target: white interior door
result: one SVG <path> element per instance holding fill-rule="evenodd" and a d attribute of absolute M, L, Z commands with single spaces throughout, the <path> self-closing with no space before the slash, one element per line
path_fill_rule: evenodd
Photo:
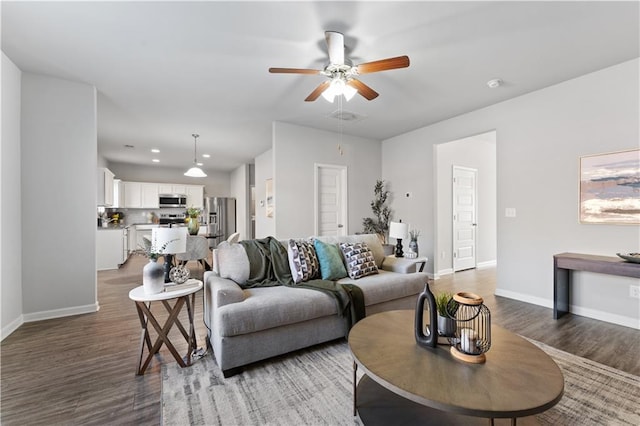
<path fill-rule="evenodd" d="M 326 165 L 315 164 L 315 198 L 316 202 L 315 209 L 315 235 L 324 236 L 343 236 L 347 234 L 347 228 L 346 224 L 347 216 L 347 168 L 344 166 Z"/>
<path fill-rule="evenodd" d="M 476 238 L 477 216 L 477 170 L 453 165 L 453 271 L 457 271 L 474 268 L 476 267 Z"/>

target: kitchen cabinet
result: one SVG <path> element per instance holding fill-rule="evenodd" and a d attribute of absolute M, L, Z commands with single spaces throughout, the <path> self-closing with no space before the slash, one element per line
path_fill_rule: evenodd
<path fill-rule="evenodd" d="M 113 269 L 118 269 L 118 267 L 126 261 L 127 256 L 124 250 L 125 229 L 121 228 L 108 228 L 106 229 L 98 229 L 96 237 L 96 263 L 98 271 Z"/>
<path fill-rule="evenodd" d="M 114 194 L 113 190 L 114 180 L 115 175 L 109 169 L 105 168 L 98 168 L 97 177 L 97 205 L 102 206 L 109 207 L 113 205 L 114 201 Z"/>
<path fill-rule="evenodd" d="M 159 208 L 158 199 L 158 183 L 123 182 L 124 192 L 124 208 Z"/>
<path fill-rule="evenodd" d="M 142 208 L 159 208 L 159 199 L 158 184 L 154 183 L 141 183 L 141 200 Z"/>
<path fill-rule="evenodd" d="M 203 209 L 204 205 L 204 186 L 198 185 L 188 185 L 186 187 L 187 203 L 187 207 L 192 207 L 196 208 Z"/>
<path fill-rule="evenodd" d="M 155 224 L 145 224 L 143 225 L 135 225 L 135 247 L 138 249 L 142 249 L 145 247 L 144 238 L 146 237 L 151 240 L 152 229 L 159 226 Z"/>
<path fill-rule="evenodd" d="M 171 194 L 186 195 L 187 188 L 186 190 L 187 185 L 179 184 L 172 184 L 162 183 L 158 185 L 158 194 Z"/>

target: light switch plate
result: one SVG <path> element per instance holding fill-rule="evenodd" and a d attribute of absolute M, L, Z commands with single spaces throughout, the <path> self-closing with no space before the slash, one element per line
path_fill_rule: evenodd
<path fill-rule="evenodd" d="M 516 217 L 516 209 L 514 208 L 506 208 L 505 211 L 505 217 Z"/>

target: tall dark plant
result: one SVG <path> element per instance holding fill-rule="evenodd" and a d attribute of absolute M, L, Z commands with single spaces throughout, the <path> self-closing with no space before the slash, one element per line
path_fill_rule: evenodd
<path fill-rule="evenodd" d="M 391 215 L 391 211 L 389 207 L 386 203 L 390 192 L 385 189 L 385 184 L 383 180 L 377 180 L 374 189 L 374 198 L 371 202 L 371 208 L 375 218 L 363 218 L 364 233 L 374 233 L 378 235 L 382 243 L 386 243 L 386 236 L 389 228 L 389 224 Z"/>

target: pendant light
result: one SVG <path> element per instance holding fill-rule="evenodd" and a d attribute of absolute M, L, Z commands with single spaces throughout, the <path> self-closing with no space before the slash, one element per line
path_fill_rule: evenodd
<path fill-rule="evenodd" d="M 197 138 L 200 136 L 197 134 L 191 134 L 194 138 L 194 166 L 190 168 L 187 172 L 184 173 L 185 176 L 192 177 L 204 177 L 208 176 L 198 167 L 197 161 L 197 157 L 196 148 Z"/>

